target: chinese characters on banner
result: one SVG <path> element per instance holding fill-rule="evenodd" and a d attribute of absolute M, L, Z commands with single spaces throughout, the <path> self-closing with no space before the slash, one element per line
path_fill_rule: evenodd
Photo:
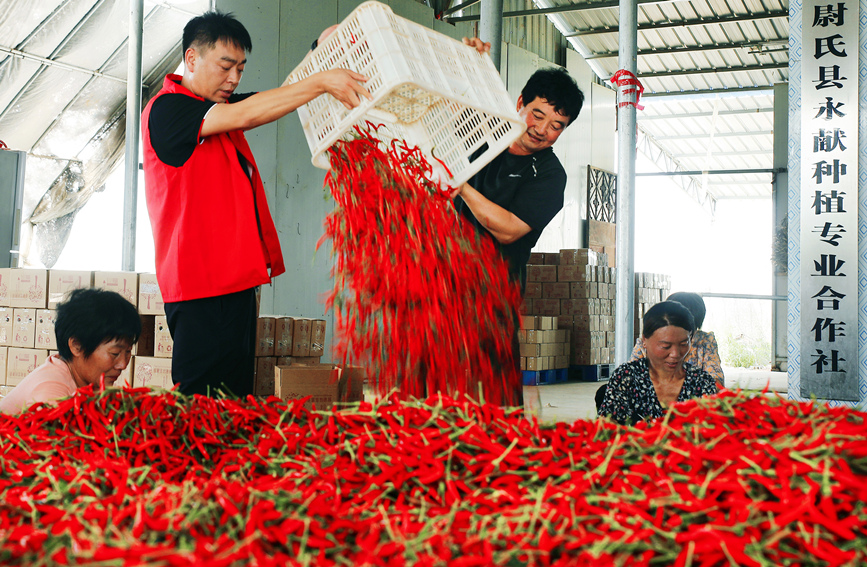
<path fill-rule="evenodd" d="M 859 0 L 848 0 L 829 4 L 809 0 L 803 3 L 802 41 L 801 262 L 801 397 L 859 401 L 858 317 L 858 115 Z"/>

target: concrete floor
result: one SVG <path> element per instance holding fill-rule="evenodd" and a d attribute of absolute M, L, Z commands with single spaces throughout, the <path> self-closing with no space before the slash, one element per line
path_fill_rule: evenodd
<path fill-rule="evenodd" d="M 570 382 L 566 383 L 531 387 L 524 386 L 525 407 L 532 412 L 537 407 L 541 408 L 540 420 L 546 422 L 563 421 L 570 422 L 580 419 L 596 419 L 595 394 L 601 383 L 595 382 Z M 787 373 L 762 370 L 724 368 L 727 389 L 745 389 L 762 390 L 769 385 L 769 390 L 785 396 L 787 389 Z"/>

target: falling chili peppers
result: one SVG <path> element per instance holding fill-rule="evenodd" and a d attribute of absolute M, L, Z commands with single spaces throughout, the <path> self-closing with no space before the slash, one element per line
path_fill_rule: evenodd
<path fill-rule="evenodd" d="M 404 400 L 439 391 L 457 397 L 468 395 L 495 403 L 515 403 L 520 381 L 517 365 L 499 362 L 513 360 L 513 338 L 517 310 L 521 300 L 519 287 L 509 278 L 506 260 L 498 253 L 491 239 L 480 237 L 470 225 L 461 221 L 449 197 L 447 189 L 430 180 L 432 168 L 420 150 L 396 139 L 387 145 L 376 138 L 379 126 L 368 124 L 365 128 L 357 127 L 354 139 L 338 142 L 329 151 L 331 169 L 325 181 L 337 205 L 325 222 L 325 239 L 330 240 L 335 258 L 333 290 L 326 303 L 335 313 L 336 357 L 364 367 L 376 391 L 383 395 L 395 389 Z"/>

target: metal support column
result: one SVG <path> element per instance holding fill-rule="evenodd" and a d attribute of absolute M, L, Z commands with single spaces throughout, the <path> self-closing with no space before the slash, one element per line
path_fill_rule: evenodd
<path fill-rule="evenodd" d="M 634 273 L 635 169 L 637 138 L 636 113 L 637 93 L 624 94 L 625 87 L 618 87 L 617 100 L 617 128 L 618 158 L 616 204 L 616 242 L 615 363 L 619 365 L 629 360 L 633 347 L 634 319 Z M 619 68 L 637 75 L 637 0 L 619 0 Z"/>
<path fill-rule="evenodd" d="M 490 56 L 496 68 L 500 71 L 501 59 L 502 36 L 503 20 L 503 0 L 482 0 L 481 7 L 479 30 L 479 37 L 482 41 L 491 43 L 491 47 Z"/>
<path fill-rule="evenodd" d="M 773 211 L 772 216 L 772 233 L 774 240 L 788 214 L 788 83 L 779 83 L 774 85 L 774 146 L 773 163 L 775 171 L 772 186 Z M 788 308 L 786 302 L 774 302 L 772 306 L 771 341 L 771 360 L 773 370 L 787 371 L 788 335 Z M 774 266 L 773 281 L 773 294 L 787 296 L 788 287 L 787 271 Z M 787 246 L 787 239 L 782 242 Z"/>
<path fill-rule="evenodd" d="M 135 249 L 139 164 L 139 135 L 142 93 L 142 70 L 143 0 L 130 0 L 127 88 L 125 158 L 125 169 L 123 227 L 122 269 L 126 271 L 135 271 Z"/>

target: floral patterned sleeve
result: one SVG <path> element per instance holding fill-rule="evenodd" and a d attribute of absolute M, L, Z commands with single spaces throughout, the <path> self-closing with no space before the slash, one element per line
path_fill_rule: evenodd
<path fill-rule="evenodd" d="M 718 345 L 713 332 L 709 333 L 703 333 L 703 339 L 701 345 L 703 352 L 701 367 L 713 377 L 717 385 L 718 390 L 725 388 L 725 381 L 718 349 Z"/>
<path fill-rule="evenodd" d="M 630 360 L 635 360 L 646 357 L 641 345 L 641 338 L 639 337 L 636 341 L 636 343 L 632 352 Z"/>
<path fill-rule="evenodd" d="M 636 390 L 633 379 L 641 372 L 642 361 L 633 361 L 619 366 L 610 377 L 604 398 L 598 412 L 599 416 L 607 416 L 617 423 L 624 424 L 630 423 L 633 418 L 634 403 L 636 396 Z"/>

